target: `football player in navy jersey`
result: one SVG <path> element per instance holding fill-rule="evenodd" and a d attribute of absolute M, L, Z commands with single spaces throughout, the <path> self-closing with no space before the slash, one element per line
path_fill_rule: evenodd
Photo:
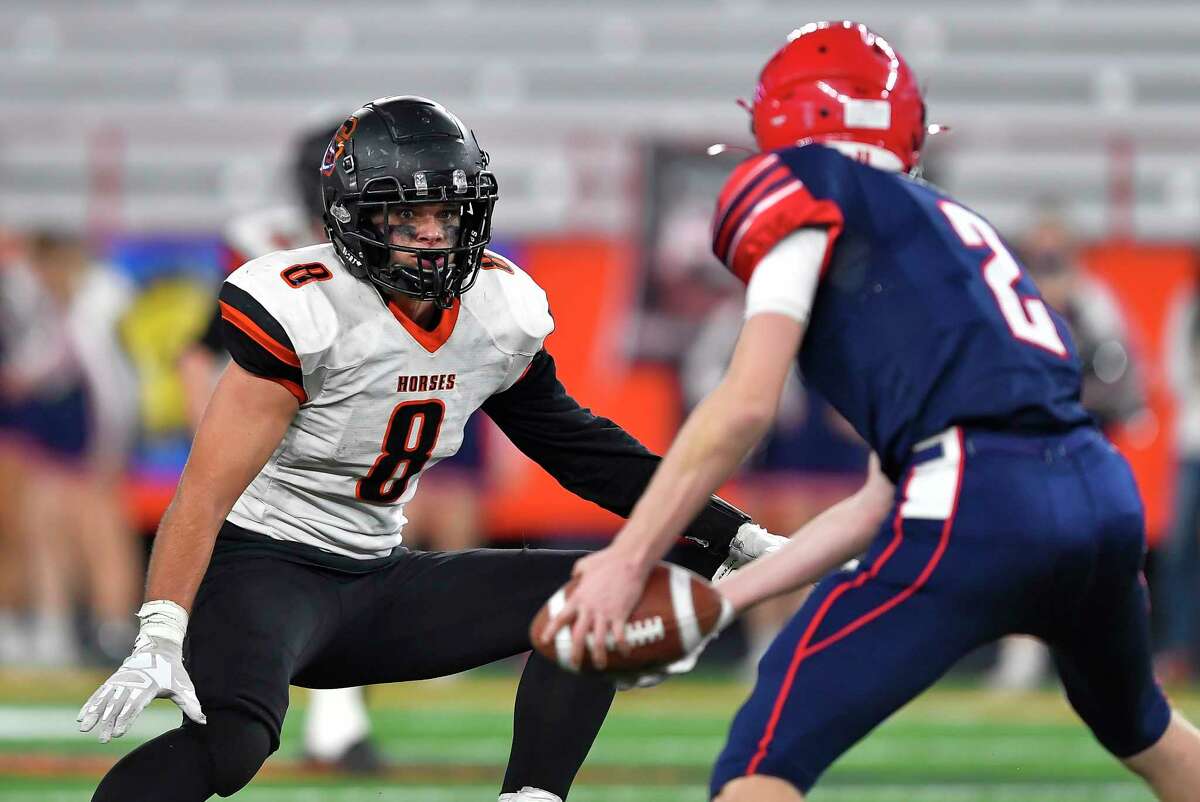
<path fill-rule="evenodd" d="M 221 288 L 222 340 L 232 358 L 205 410 L 175 496 L 157 532 L 134 651 L 81 709 L 80 729 L 97 731 L 102 742 L 121 735 L 153 697 L 170 697 L 186 714 L 182 724 L 128 753 L 99 783 L 95 802 L 194 802 L 239 791 L 278 746 L 290 686 L 334 688 L 444 676 L 526 651 L 529 621 L 546 596 L 567 579 L 578 552 L 529 549 L 417 552 L 403 546 L 406 506 L 426 472 L 459 449 L 467 419 L 481 408 L 519 448 L 568 489 L 618 514 L 628 514 L 659 460 L 617 425 L 584 409 L 565 392 L 544 342 L 554 327 L 545 294 L 528 273 L 487 248 L 498 184 L 472 131 L 438 103 L 408 95 L 370 102 L 340 125 L 320 165 L 327 243 L 266 254 L 233 271 Z M 500 802 L 562 802 L 603 720 L 615 690 L 604 678 L 573 676 L 536 654 L 527 661 L 517 692 L 513 744 Z M 681 563 L 707 574 L 779 542 L 715 496 L 691 526 Z"/>
<path fill-rule="evenodd" d="M 1032 633 L 1050 646 L 1069 701 L 1103 746 L 1146 780 L 1161 800 L 1195 800 L 1200 786 L 1200 733 L 1170 707 L 1150 672 L 1146 591 L 1140 576 L 1145 547 L 1143 507 L 1128 466 L 1080 407 L 1080 365 L 1063 321 L 1048 308 L 1000 236 L 982 216 L 912 176 L 927 131 L 923 98 L 911 71 L 887 42 L 858 23 L 815 23 L 796 31 L 763 69 L 750 113 L 760 152 L 736 168 L 720 197 L 713 227 L 714 253 L 747 285 L 745 326 L 724 380 L 692 414 L 613 545 L 576 563 L 577 590 L 541 637 L 571 621 L 578 661 L 589 633 L 593 661 L 605 663 L 605 633 L 618 641 L 650 568 L 704 500 L 733 470 L 768 426 L 792 362 L 868 442 L 874 453 L 865 486 L 800 529 L 780 552 L 717 586 L 737 610 L 819 579 L 815 589 L 760 662 L 756 686 L 736 717 L 711 779 L 711 796 L 721 802 L 796 802 L 835 759 L 975 648 L 1011 633 Z M 866 552 L 857 568 L 837 570 L 848 557 Z"/>

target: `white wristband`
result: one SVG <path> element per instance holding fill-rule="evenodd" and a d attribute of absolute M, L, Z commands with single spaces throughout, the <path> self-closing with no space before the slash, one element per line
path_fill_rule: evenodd
<path fill-rule="evenodd" d="M 144 603 L 136 614 L 141 622 L 140 633 L 152 637 L 164 639 L 182 645 L 187 628 L 188 614 L 180 605 L 168 600 L 155 600 Z"/>
<path fill-rule="evenodd" d="M 748 521 L 739 525 L 734 536 L 737 538 L 743 538 L 750 535 L 771 534 L 768 530 L 753 521 Z"/>

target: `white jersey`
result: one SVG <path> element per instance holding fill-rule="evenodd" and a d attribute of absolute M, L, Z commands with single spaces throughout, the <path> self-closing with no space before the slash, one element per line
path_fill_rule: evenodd
<path fill-rule="evenodd" d="M 280 540 L 310 545 L 341 555 L 364 559 L 384 556 L 401 543 L 405 504 L 415 495 L 421 474 L 459 449 L 467 420 L 491 395 L 509 388 L 521 377 L 553 328 L 544 291 L 525 273 L 503 257 L 488 253 L 475 285 L 443 313 L 436 331 L 421 329 L 385 302 L 372 283 L 353 277 L 339 262 L 330 244 L 268 254 L 245 264 L 229 276 L 221 291 L 222 314 L 231 355 L 247 370 L 283 384 L 302 404 L 278 448 L 234 505 L 228 520 L 241 527 Z"/>

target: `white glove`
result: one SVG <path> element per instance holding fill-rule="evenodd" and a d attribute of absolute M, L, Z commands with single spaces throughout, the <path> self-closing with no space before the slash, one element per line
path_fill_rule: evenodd
<path fill-rule="evenodd" d="M 735 615 L 733 607 L 728 600 L 722 597 L 721 602 L 721 612 L 715 629 L 707 636 L 688 654 L 656 671 L 637 674 L 629 673 L 614 675 L 614 683 L 618 690 L 627 690 L 652 687 L 659 684 L 672 676 L 688 673 L 696 666 L 698 659 L 710 641 L 716 638 L 734 619 Z"/>
<path fill-rule="evenodd" d="M 729 556 L 712 576 L 712 582 L 716 583 L 725 578 L 735 570 L 762 556 L 775 552 L 788 542 L 788 538 L 772 534 L 762 527 L 753 523 L 744 523 L 739 528 L 729 547 Z"/>
<path fill-rule="evenodd" d="M 182 644 L 187 624 L 187 613 L 179 605 L 167 600 L 146 602 L 138 612 L 141 625 L 132 653 L 103 685 L 88 700 L 81 709 L 77 718 L 81 732 L 88 732 L 99 723 L 99 742 L 105 743 L 124 734 L 137 716 L 155 698 L 167 697 L 172 699 L 190 719 L 200 724 L 206 723 L 192 683 L 183 665 Z"/>

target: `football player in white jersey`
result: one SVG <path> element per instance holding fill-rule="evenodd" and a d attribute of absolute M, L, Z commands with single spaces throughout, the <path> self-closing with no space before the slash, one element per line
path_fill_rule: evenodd
<path fill-rule="evenodd" d="M 529 649 L 528 623 L 545 598 L 569 577 L 577 552 L 542 550 L 411 551 L 402 545 L 405 507 L 426 470 L 456 451 L 468 416 L 481 407 L 517 446 L 572 492 L 627 516 L 660 460 L 619 427 L 579 406 L 559 383 L 543 341 L 553 328 L 545 294 L 518 266 L 486 250 L 498 188 L 472 132 L 442 106 L 418 97 L 396 97 L 370 102 L 345 121 L 329 145 L 320 168 L 329 244 L 270 254 L 235 270 L 220 290 L 225 343 L 233 358 L 208 404 L 178 489 L 158 531 L 134 653 L 79 711 L 82 731 L 97 727 L 101 741 L 121 735 L 152 697 L 170 696 L 185 712 L 183 724 L 129 753 L 103 778 L 93 800 L 202 800 L 243 788 L 278 744 L 290 684 L 322 689 L 451 675 Z M 550 801 L 564 798 L 610 706 L 614 688 L 596 676 L 568 674 L 534 653 L 526 664 L 517 692 L 512 751 L 501 791 L 501 802 Z M 740 512 L 715 497 L 688 529 L 680 563 L 703 573 L 779 544 Z"/>
<path fill-rule="evenodd" d="M 231 255 L 230 268 L 273 252 L 298 248 L 326 241 L 321 201 L 320 172 L 315 167 L 341 121 L 329 121 L 304 132 L 294 144 L 289 173 L 292 180 L 292 202 L 236 217 L 225 229 L 225 240 Z M 303 730 L 303 751 L 310 765 L 356 774 L 377 774 L 386 768 L 381 755 L 370 739 L 370 721 L 363 689 L 358 687 L 313 690 L 309 692 Z M 229 361 L 221 331 L 223 327 L 220 307 L 214 298 L 212 319 L 200 338 L 184 351 L 177 364 L 185 387 L 189 421 L 193 430 L 197 427 L 220 374 Z"/>

